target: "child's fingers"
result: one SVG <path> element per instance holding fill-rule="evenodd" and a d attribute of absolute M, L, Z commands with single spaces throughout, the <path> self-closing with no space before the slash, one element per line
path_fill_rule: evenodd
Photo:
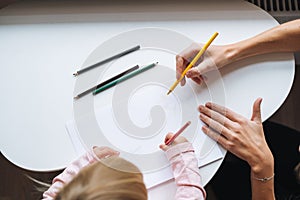
<path fill-rule="evenodd" d="M 174 134 L 170 132 L 166 135 L 164 142 L 166 143 L 170 138 L 172 138 Z"/>
<path fill-rule="evenodd" d="M 159 148 L 163 150 L 164 151 L 166 151 L 169 147 L 169 146 L 165 144 L 174 134 L 170 132 L 165 136 L 164 143 L 164 144 L 159 145 Z"/>
<path fill-rule="evenodd" d="M 165 151 L 170 147 L 168 145 L 162 144 L 158 146 L 161 148 L 159 149 L 163 149 L 161 150 Z"/>
<path fill-rule="evenodd" d="M 104 158 L 116 155 L 117 156 L 121 153 L 119 152 L 114 150 L 108 147 L 97 147 L 97 146 L 93 148 L 94 153 L 96 154 L 97 158 L 101 159 Z"/>

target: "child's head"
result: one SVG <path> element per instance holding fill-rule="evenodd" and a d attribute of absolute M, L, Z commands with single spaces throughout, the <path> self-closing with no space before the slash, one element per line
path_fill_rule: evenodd
<path fill-rule="evenodd" d="M 107 158 L 100 162 L 95 163 L 82 169 L 74 179 L 70 183 L 63 187 L 61 191 L 57 194 L 56 200 L 68 200 L 72 199 L 85 200 L 116 200 L 120 199 L 125 200 L 147 200 L 147 191 L 145 185 L 143 181 L 143 177 L 141 173 L 137 167 L 131 163 L 121 158 L 116 156 L 111 157 Z"/>

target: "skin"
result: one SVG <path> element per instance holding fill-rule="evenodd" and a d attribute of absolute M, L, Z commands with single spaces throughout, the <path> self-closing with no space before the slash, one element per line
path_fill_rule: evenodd
<path fill-rule="evenodd" d="M 185 137 L 181 136 L 178 136 L 172 143 L 168 145 L 164 144 L 159 145 L 160 148 L 164 151 L 166 151 L 173 146 L 174 146 L 181 143 L 188 142 L 188 141 Z M 164 142 L 168 141 L 174 134 L 170 132 L 170 133 L 167 134 L 165 138 L 165 141 Z"/>
<path fill-rule="evenodd" d="M 108 147 L 102 146 L 104 147 L 100 147 L 96 146 L 94 148 L 93 146 L 93 151 L 97 157 L 99 159 L 108 158 L 106 157 L 115 156 L 119 156 L 120 152 L 114 150 Z"/>
<path fill-rule="evenodd" d="M 292 21 L 277 26 L 261 33 L 253 37 L 235 43 L 224 45 L 213 45 L 208 48 L 205 53 L 203 57 L 197 65 L 189 70 L 186 75 L 187 78 L 190 78 L 198 84 L 200 84 L 203 82 L 206 72 L 224 67 L 229 64 L 233 62 L 257 55 L 279 52 L 295 52 L 300 51 L 300 19 Z M 179 54 L 176 58 L 176 66 L 177 78 L 179 78 L 181 73 L 183 72 L 186 67 L 188 62 L 195 56 L 202 46 L 201 44 L 192 44 L 192 45 Z M 181 83 L 182 87 L 185 83 L 185 79 L 184 78 Z"/>
<path fill-rule="evenodd" d="M 229 109 L 214 103 L 208 103 L 199 106 L 199 110 L 200 114 L 199 117 L 206 125 L 202 127 L 203 132 L 216 141 L 226 149 L 245 161 L 247 161 L 251 168 L 251 170 L 252 200 L 271 200 L 275 199 L 274 192 L 274 179 L 264 182 L 256 180 L 254 177 L 259 178 L 271 177 L 274 173 L 274 161 L 273 156 L 265 140 L 261 117 L 260 106 L 263 99 L 259 98 L 253 104 L 252 118 L 248 119 L 234 112 Z"/>
<path fill-rule="evenodd" d="M 252 118 L 248 119 L 226 108 L 216 104 L 210 103 L 199 106 L 200 118 L 206 125 L 202 127 L 203 132 L 218 142 L 226 149 L 242 159 L 248 162 L 251 168 L 252 200 L 275 199 L 274 194 L 274 178 L 266 182 L 257 181 L 254 177 L 260 178 L 271 177 L 274 172 L 274 158 L 265 140 L 260 113 L 260 105 L 263 99 L 259 98 L 254 102 Z M 230 44 L 224 45 L 212 45 L 206 51 L 195 67 L 191 68 L 186 74 L 186 78 L 190 78 L 198 84 L 201 84 L 205 79 L 205 73 L 213 70 L 217 70 L 233 62 L 257 55 L 279 52 L 295 52 L 300 50 L 300 18 L 277 26 L 245 40 Z M 201 48 L 202 44 L 193 44 L 176 56 L 176 77 L 179 78 L 181 74 L 191 60 Z M 182 79 L 181 86 L 185 85 L 186 80 Z"/>

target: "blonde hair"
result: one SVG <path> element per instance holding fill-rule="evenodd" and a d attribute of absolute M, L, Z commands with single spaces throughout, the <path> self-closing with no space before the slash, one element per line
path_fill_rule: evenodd
<path fill-rule="evenodd" d="M 143 181 L 143 177 L 141 173 L 137 167 L 131 163 L 117 156 L 112 156 L 114 157 L 107 158 L 102 161 L 97 162 L 82 169 L 74 179 L 70 183 L 63 187 L 56 197 L 55 199 L 58 200 L 101 200 L 147 200 L 147 191 L 145 185 Z"/>

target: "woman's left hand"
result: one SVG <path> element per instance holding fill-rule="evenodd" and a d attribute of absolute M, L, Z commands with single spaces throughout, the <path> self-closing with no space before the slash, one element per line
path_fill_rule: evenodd
<path fill-rule="evenodd" d="M 253 172 L 259 172 L 264 168 L 273 165 L 273 156 L 265 140 L 261 117 L 260 105 L 263 99 L 259 98 L 254 102 L 253 111 L 251 119 L 248 119 L 226 108 L 216 104 L 208 103 L 204 106 L 199 106 L 200 118 L 206 125 L 202 127 L 203 132 L 215 140 L 220 144 L 226 149 L 240 158 L 248 162 Z"/>

